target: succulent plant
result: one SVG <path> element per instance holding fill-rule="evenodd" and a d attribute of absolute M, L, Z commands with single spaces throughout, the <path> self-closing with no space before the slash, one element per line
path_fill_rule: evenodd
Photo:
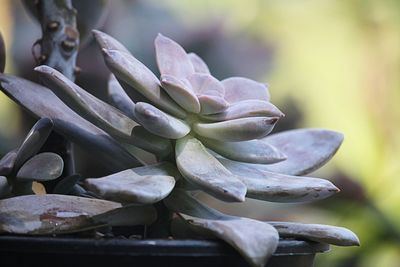
<path fill-rule="evenodd" d="M 121 203 L 126 207 L 134 207 L 136 221 L 131 223 L 150 223 L 154 218 L 151 204 L 161 201 L 193 230 L 201 234 L 210 234 L 224 240 L 238 250 L 252 266 L 263 266 L 277 247 L 279 237 L 301 238 L 343 246 L 360 244 L 357 237 L 349 230 L 340 227 L 282 222 L 263 222 L 251 219 L 226 215 L 205 205 L 195 198 L 193 192 L 201 190 L 225 202 L 243 202 L 245 197 L 274 202 L 308 202 L 323 199 L 340 191 L 328 180 L 303 176 L 322 166 L 334 155 L 344 138 L 340 133 L 322 129 L 303 129 L 268 135 L 283 113 L 270 102 L 270 95 L 266 85 L 246 78 L 234 77 L 220 81 L 213 77 L 204 61 L 195 54 L 186 52 L 179 44 L 160 34 L 155 40 L 156 59 L 161 75 L 160 80 L 120 43 L 110 36 L 99 31 L 93 33 L 103 53 L 105 62 L 112 73 L 109 80 L 108 91 L 111 105 L 90 94 L 54 69 L 44 65 L 35 68 L 45 87 L 17 77 L 0 74 L 1 90 L 37 117 L 51 119 L 57 132 L 86 149 L 95 151 L 106 163 L 120 171 L 100 178 L 86 178 L 82 183 L 87 190 L 104 199 Z M 96 212 L 90 216 L 93 227 L 100 225 L 95 217 L 113 210 L 111 203 L 109 209 Z M 71 226 L 70 230 L 87 229 L 90 223 L 86 222 Z M 71 186 L 80 179 L 75 178 L 63 179 Z M 148 153 L 154 155 L 157 162 L 148 162 Z M 132 154 L 126 148 L 127 144 L 137 147 Z M 5 204 L 12 199 L 0 200 L 0 206 Z M 46 228 L 40 228 L 40 234 L 48 233 Z M 112 224 L 102 218 L 103 224 Z M 61 227 L 58 232 L 66 232 Z"/>

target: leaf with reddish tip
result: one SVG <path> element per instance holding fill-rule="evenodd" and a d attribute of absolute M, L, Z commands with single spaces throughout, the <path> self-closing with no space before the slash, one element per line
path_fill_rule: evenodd
<path fill-rule="evenodd" d="M 3 73 L 5 68 L 6 58 L 5 47 L 4 40 L 0 31 L 0 73 Z"/>
<path fill-rule="evenodd" d="M 4 198 L 9 196 L 11 193 L 11 187 L 8 182 L 6 177 L 2 176 L 0 176 L 0 198 Z"/>
<path fill-rule="evenodd" d="M 118 79 L 123 81 L 149 100 L 156 106 L 175 116 L 181 118 L 185 118 L 186 112 L 175 103 L 160 87 L 160 83 L 157 77 L 141 62 L 131 55 L 117 50 L 111 50 L 103 49 L 103 53 L 106 64 L 113 73 Z M 129 97 L 131 92 L 124 87 Z M 137 95 L 134 92 L 134 97 Z"/>
<path fill-rule="evenodd" d="M 209 69 L 207 65 L 203 60 L 203 59 L 198 56 L 197 54 L 193 53 L 188 53 L 188 56 L 194 68 L 194 71 L 198 73 L 203 73 L 210 74 L 210 73 Z"/>
<path fill-rule="evenodd" d="M 161 84 L 162 86 L 172 99 L 188 112 L 195 113 L 200 113 L 200 105 L 199 101 L 193 91 L 190 84 L 184 80 L 180 80 L 173 76 L 169 75 L 161 75 Z"/>
<path fill-rule="evenodd" d="M 162 35 L 163 34 L 158 34 L 155 40 L 155 47 L 157 64 L 161 75 L 170 75 L 175 77 L 179 79 L 183 79 L 187 78 L 194 73 L 194 69 L 192 64 L 187 54 L 183 48 L 177 43 L 171 39 Z"/>
<path fill-rule="evenodd" d="M 109 78 L 107 90 L 109 100 L 111 104 L 117 108 L 123 113 L 130 118 L 136 121 L 135 116 L 135 103 L 131 100 L 117 80 L 113 74 L 111 74 Z"/>
<path fill-rule="evenodd" d="M 245 100 L 253 99 L 257 100 L 270 101 L 270 95 L 268 89 L 266 85 L 247 78 L 239 77 L 232 77 L 221 81 L 225 89 L 225 98 L 230 104 Z"/>
<path fill-rule="evenodd" d="M 276 148 L 260 140 L 254 140 L 238 142 L 229 142 L 219 141 L 212 139 L 205 138 L 201 138 L 202 143 L 209 148 L 213 150 L 226 158 L 237 161 L 243 162 L 263 164 L 269 164 L 278 162 L 282 161 L 286 159 L 285 155 Z"/>
<path fill-rule="evenodd" d="M 58 155 L 54 153 L 48 152 L 38 154 L 31 158 L 26 162 L 23 165 L 19 170 L 16 176 L 19 181 L 46 181 L 53 180 L 61 176 L 63 170 L 64 164 L 62 158 Z"/>
<path fill-rule="evenodd" d="M 256 164 L 247 164 L 220 158 L 218 159 L 225 167 L 239 178 L 247 187 L 247 197 L 268 201 L 275 202 L 293 203 L 298 202 L 310 202 L 326 198 L 340 191 L 339 189 L 329 181 L 324 179 L 298 176 L 292 176 L 260 170 L 253 166 Z"/>
<path fill-rule="evenodd" d="M 296 130 L 291 130 L 269 136 L 264 139 L 267 143 L 279 148 L 287 157 L 285 161 L 269 165 L 259 166 L 261 168 L 269 171 L 292 175 L 305 175 L 319 168 L 332 158 L 340 146 L 343 140 L 343 135 L 340 133 L 328 130 L 320 129 L 300 129 Z"/>
<path fill-rule="evenodd" d="M 53 123 L 51 119 L 47 118 L 43 118 L 38 120 L 27 135 L 25 139 L 22 144 L 18 150 L 15 160 L 14 165 L 15 170 L 19 169 L 25 162 L 27 160 L 36 154 L 40 150 L 50 134 L 53 128 Z"/>
<path fill-rule="evenodd" d="M 207 115 L 203 115 L 202 118 L 213 121 L 223 121 L 241 118 L 250 117 L 283 117 L 284 115 L 280 110 L 271 103 L 266 101 L 258 100 L 245 100 L 236 102 L 231 105 L 225 110 L 219 113 Z"/>
<path fill-rule="evenodd" d="M 184 177 L 190 182 L 198 186 L 208 193 L 219 199 L 226 201 L 243 202 L 246 192 L 246 187 L 242 182 L 224 167 L 210 154 L 206 150 L 200 141 L 191 136 L 187 136 L 176 141 L 176 163 L 179 170 Z"/>
<path fill-rule="evenodd" d="M 24 79 L 9 75 L 0 75 L 1 90 L 16 102 L 38 117 L 49 118 L 53 121 L 55 130 L 60 134 L 64 136 L 71 141 L 96 153 L 96 155 L 103 158 L 109 165 L 119 169 L 133 167 L 138 165 L 138 161 L 131 155 L 117 142 L 106 133 L 84 119 L 74 112 L 59 99 L 52 91 L 47 88 Z"/>
<path fill-rule="evenodd" d="M 220 122 L 210 123 L 194 123 L 192 127 L 195 132 L 201 136 L 222 141 L 233 142 L 245 141 L 264 137 L 270 133 L 278 120 L 278 118 L 272 117 L 251 117 L 249 118 L 243 118 L 232 120 Z"/>
<path fill-rule="evenodd" d="M 92 32 L 97 42 L 101 49 L 116 50 L 130 54 L 129 50 L 127 48 L 114 38 L 107 34 L 98 30 L 92 30 Z"/>
<path fill-rule="evenodd" d="M 326 243 L 339 246 L 359 246 L 360 242 L 357 236 L 353 232 L 348 229 L 341 227 L 327 225 L 315 224 L 308 224 L 289 222 L 281 222 L 274 221 L 270 222 L 266 222 L 276 228 L 279 233 L 280 237 L 294 238 L 307 239 L 313 241 L 322 243 Z"/>
<path fill-rule="evenodd" d="M 76 232 L 102 226 L 92 220 L 93 216 L 104 213 L 117 208 L 121 208 L 121 204 L 109 201 L 72 196 L 48 194 L 46 195 L 37 195 L 21 196 L 0 200 L 0 233 L 6 233 L 19 234 L 40 235 L 66 233 Z"/>
<path fill-rule="evenodd" d="M 166 113 L 151 105 L 146 103 L 141 102 L 136 104 L 135 110 L 136 116 L 140 124 L 150 132 L 157 135 L 167 138 L 172 139 L 177 139 L 182 137 L 186 135 L 190 132 L 190 128 L 185 122 L 174 117 Z"/>
<path fill-rule="evenodd" d="M 150 175 L 141 176 L 135 173 L 134 169 L 129 169 L 117 173 L 100 178 L 90 178 L 85 180 L 85 186 L 90 190 L 94 192 L 103 198 L 116 201 L 130 203 L 149 204 L 157 202 L 166 197 L 172 190 L 175 184 L 175 180 L 172 176 Z"/>
<path fill-rule="evenodd" d="M 17 154 L 18 149 L 14 149 L 6 154 L 0 161 L 0 175 L 5 176 L 9 175 L 13 170 L 14 168 L 15 161 Z"/>

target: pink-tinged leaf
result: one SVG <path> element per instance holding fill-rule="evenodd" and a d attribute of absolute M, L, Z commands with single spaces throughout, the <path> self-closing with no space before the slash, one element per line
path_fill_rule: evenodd
<path fill-rule="evenodd" d="M 3 73 L 5 68 L 6 58 L 5 46 L 3 37 L 2 36 L 1 31 L 0 34 L 0 73 Z"/>
<path fill-rule="evenodd" d="M 184 177 L 190 182 L 200 187 L 201 189 L 219 199 L 226 201 L 243 202 L 246 192 L 246 188 L 242 182 L 224 167 L 223 167 L 221 163 L 210 154 L 206 150 L 200 141 L 190 136 L 185 137 L 177 140 L 176 145 L 176 163 L 179 170 Z"/>
<path fill-rule="evenodd" d="M 193 53 L 188 53 L 188 56 L 194 68 L 194 71 L 198 73 L 203 73 L 210 74 L 210 71 L 207 65 L 203 60 L 203 59 L 198 56 L 197 54 Z"/>
<path fill-rule="evenodd" d="M 283 117 L 284 115 L 280 110 L 271 103 L 266 101 L 258 100 L 244 100 L 232 104 L 225 110 L 219 113 L 207 115 L 203 115 L 202 118 L 213 121 L 223 121 L 241 118 L 250 117 Z"/>
<path fill-rule="evenodd" d="M 281 237 L 293 238 L 306 239 L 317 242 L 330 244 L 340 246 L 359 246 L 360 242 L 357 236 L 353 232 L 348 229 L 341 227 L 327 225 L 317 224 L 307 224 L 291 222 L 282 222 L 272 221 L 267 223 L 273 226 L 279 233 Z"/>
<path fill-rule="evenodd" d="M 207 147 L 218 153 L 226 158 L 237 161 L 243 162 L 263 164 L 269 164 L 279 162 L 285 160 L 287 157 L 276 148 L 260 140 L 254 140 L 238 142 L 229 142 L 219 141 L 212 139 L 204 138 L 200 138 L 201 142 Z"/>
<path fill-rule="evenodd" d="M 222 112 L 227 109 L 229 105 L 228 102 L 226 102 L 224 98 L 218 96 L 208 95 L 199 95 L 198 98 L 201 106 L 201 110 L 200 113 L 203 114 L 212 114 L 220 112 Z"/>
<path fill-rule="evenodd" d="M 13 171 L 15 163 L 15 160 L 17 156 L 17 153 L 18 149 L 14 149 L 1 158 L 0 163 L 0 175 L 2 176 L 6 176 L 10 174 Z"/>
<path fill-rule="evenodd" d="M 267 137 L 263 140 L 268 143 L 278 148 L 287 156 L 287 160 L 278 163 L 261 166 L 259 167 L 269 171 L 291 175 L 304 175 L 310 173 L 323 165 L 331 159 L 340 146 L 343 140 L 343 134 L 329 130 L 319 129 L 297 129 L 275 134 Z"/>
<path fill-rule="evenodd" d="M 246 141 L 260 138 L 264 137 L 270 133 L 278 120 L 278 118 L 272 117 L 273 118 L 263 117 L 252 117 L 250 118 L 244 118 L 220 122 L 210 123 L 193 123 L 192 129 L 198 134 L 205 137 L 222 141 L 233 142 Z"/>
<path fill-rule="evenodd" d="M 107 34 L 103 32 L 96 30 L 92 30 L 92 32 L 97 42 L 101 49 L 116 50 L 130 54 L 129 50 L 127 48 L 114 38 Z"/>
<path fill-rule="evenodd" d="M 257 100 L 270 101 L 270 95 L 268 89 L 266 85 L 255 81 L 250 79 L 239 77 L 232 77 L 221 81 L 225 89 L 225 98 L 230 104 L 244 100 L 254 99 Z"/>
<path fill-rule="evenodd" d="M 130 118 L 136 121 L 135 118 L 135 112 L 134 114 L 135 107 L 135 103 L 131 100 L 117 80 L 113 74 L 111 74 L 109 78 L 107 90 L 109 100 L 111 104 L 117 108 L 123 113 Z"/>
<path fill-rule="evenodd" d="M 260 170 L 254 166 L 256 164 L 248 164 L 221 158 L 217 159 L 230 171 L 239 177 L 242 182 L 246 184 L 248 190 L 246 197 L 275 202 L 291 203 L 302 202 L 309 202 L 327 198 L 340 191 L 339 189 L 329 181 L 324 179 L 298 176 L 292 176 Z"/>
<path fill-rule="evenodd" d="M 194 69 L 192 64 L 187 54 L 183 48 L 177 43 L 171 39 L 162 35 L 163 34 L 158 34 L 155 40 L 155 47 L 157 64 L 161 75 L 168 75 L 173 76 L 179 79 L 187 79 L 190 75 L 194 73 Z"/>
<path fill-rule="evenodd" d="M 126 83 L 131 87 L 128 89 L 133 89 L 149 100 L 156 106 L 171 114 L 180 118 L 185 118 L 186 112 L 173 101 L 160 86 L 160 83 L 157 77 L 141 62 L 131 55 L 117 50 L 111 50 L 103 49 L 103 53 L 105 61 L 109 69 L 113 72 L 117 79 Z M 124 87 L 128 95 L 131 96 L 131 92 Z M 136 92 L 133 95 L 134 98 L 137 94 Z"/>
<path fill-rule="evenodd" d="M 185 122 L 174 117 L 166 113 L 147 103 L 140 102 L 136 104 L 135 111 L 136 116 L 140 124 L 150 132 L 156 135 L 166 138 L 173 139 L 177 139 L 185 136 L 190 132 L 190 128 Z"/>
<path fill-rule="evenodd" d="M 186 79 L 180 80 L 174 76 L 168 75 L 161 75 L 161 84 L 162 86 L 172 99 L 188 112 L 195 113 L 200 113 L 200 105 L 199 101 L 193 91 L 191 86 L 187 81 L 185 84 Z"/>

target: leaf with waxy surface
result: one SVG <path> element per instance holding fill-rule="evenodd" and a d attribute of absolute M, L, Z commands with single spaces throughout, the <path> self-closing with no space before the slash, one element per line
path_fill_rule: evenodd
<path fill-rule="evenodd" d="M 8 182 L 6 177 L 2 176 L 0 176 L 0 198 L 7 197 L 11 192 L 11 187 Z"/>
<path fill-rule="evenodd" d="M 264 137 L 270 133 L 278 120 L 278 118 L 272 117 L 273 118 L 263 117 L 252 117 L 250 118 L 244 118 L 227 121 L 211 123 L 194 123 L 192 127 L 195 132 L 201 136 L 222 141 L 233 142 L 246 141 L 260 138 Z"/>
<path fill-rule="evenodd" d="M 225 241 L 235 248 L 252 266 L 264 266 L 269 258 L 274 252 L 278 245 L 279 237 L 277 231 L 271 226 L 263 222 L 245 218 L 229 216 L 206 206 L 195 199 L 185 192 L 179 189 L 175 189 L 171 195 L 163 201 L 167 207 L 179 213 L 181 217 L 185 219 L 188 223 L 196 229 L 208 232 Z"/>
<path fill-rule="evenodd" d="M 276 173 L 274 173 L 254 168 L 254 164 L 247 164 L 220 158 L 218 159 L 226 168 L 237 176 L 247 187 L 247 197 L 274 202 L 284 202 L 288 203 L 301 202 L 307 202 L 314 201 L 326 198 L 340 191 L 339 189 L 329 181 L 324 179 L 298 176 L 292 176 Z"/>
<path fill-rule="evenodd" d="M 158 202 L 167 196 L 173 188 L 175 184 L 175 180 L 172 176 L 152 175 L 138 175 L 133 169 L 129 169 L 100 178 L 90 178 L 85 180 L 85 186 L 90 190 L 102 197 L 106 199 L 122 202 L 148 204 Z"/>
<path fill-rule="evenodd" d="M 136 121 L 135 116 L 135 103 L 131 100 L 117 80 L 113 74 L 111 74 L 109 78 L 107 90 L 109 100 L 113 106 L 114 106 L 130 118 Z"/>
<path fill-rule="evenodd" d="M 213 121 L 223 121 L 249 117 L 283 117 L 284 115 L 280 110 L 271 103 L 266 101 L 258 100 L 245 100 L 237 102 L 230 105 L 227 109 L 222 112 L 214 114 L 207 115 L 203 115 L 202 118 Z"/>
<path fill-rule="evenodd" d="M 132 132 L 132 136 L 135 136 L 134 142 L 132 142 L 132 144 L 147 151 L 155 154 L 159 156 L 167 155 L 173 150 L 172 145 L 169 139 L 166 139 L 159 136 L 151 133 L 143 127 L 139 126 L 134 128 Z"/>
<path fill-rule="evenodd" d="M 103 53 L 105 61 L 110 70 L 114 73 L 118 80 L 121 80 L 131 86 L 131 88 L 138 92 L 150 101 L 156 106 L 161 108 L 165 111 L 179 118 L 185 118 L 186 112 L 181 108 L 161 89 L 159 80 L 146 66 L 131 55 L 120 51 L 103 49 Z M 126 90 L 130 88 L 124 88 L 126 92 L 130 97 L 130 90 Z M 134 98 L 137 94 L 133 94 Z"/>
<path fill-rule="evenodd" d="M 198 186 L 206 192 L 221 200 L 228 201 L 242 202 L 245 199 L 246 189 L 245 185 L 234 175 L 230 172 L 210 154 L 206 150 L 199 140 L 191 136 L 187 136 L 176 141 L 176 163 L 179 170 L 184 177 L 190 182 Z"/>
<path fill-rule="evenodd" d="M 254 99 L 257 100 L 270 101 L 270 94 L 266 85 L 247 78 L 239 77 L 232 77 L 221 81 L 225 89 L 225 98 L 230 104 L 244 100 Z"/>
<path fill-rule="evenodd" d="M 68 139 L 89 150 L 97 152 L 96 155 L 106 160 L 107 164 L 114 168 L 124 169 L 137 166 L 140 163 L 131 155 L 118 143 L 106 133 L 81 117 L 64 104 L 52 91 L 45 87 L 21 78 L 9 75 L 0 74 L 0 78 L 1 90 L 16 102 L 38 117 L 49 118 L 53 121 L 55 130 L 60 134 L 65 136 Z"/>
<path fill-rule="evenodd" d="M 173 164 L 169 162 L 162 162 L 151 165 L 144 166 L 140 167 L 137 167 L 133 169 L 132 170 L 139 175 L 149 175 L 154 176 L 152 175 L 170 176 L 175 178 L 175 180 L 179 180 L 181 177 L 181 175 L 179 171 L 174 164 Z"/>
<path fill-rule="evenodd" d="M 61 176 L 63 171 L 64 163 L 61 157 L 54 153 L 49 152 L 45 152 L 36 155 L 24 163 L 24 164 L 19 170 L 16 176 L 18 180 L 25 181 L 46 181 L 53 180 Z"/>
<path fill-rule="evenodd" d="M 13 170 L 18 149 L 14 149 L 6 154 L 0 161 L 0 175 L 5 176 L 10 174 Z"/>
<path fill-rule="evenodd" d="M 209 69 L 207 65 L 203 60 L 203 59 L 198 56 L 197 54 L 193 53 L 189 53 L 187 54 L 194 68 L 194 71 L 198 73 L 203 73 L 210 74 L 210 73 Z"/>
<path fill-rule="evenodd" d="M 219 141 L 212 139 L 204 138 L 200 138 L 201 142 L 206 146 L 226 158 L 237 161 L 243 162 L 265 164 L 275 163 L 286 159 L 286 156 L 282 153 L 276 148 L 260 140 L 254 140 L 238 142 L 229 142 Z"/>
<path fill-rule="evenodd" d="M 107 34 L 103 32 L 96 30 L 92 30 L 92 32 L 97 42 L 101 49 L 117 50 L 130 54 L 129 50 L 127 48 L 114 38 Z"/>
<path fill-rule="evenodd" d="M 36 154 L 41 148 L 46 141 L 51 132 L 53 128 L 53 122 L 48 118 L 43 118 L 38 120 L 28 133 L 25 139 L 19 148 L 15 160 L 14 165 L 14 169 L 19 169 L 24 163 L 27 160 Z"/>
<path fill-rule="evenodd" d="M 299 129 L 297 130 L 292 130 L 279 133 L 269 136 L 264 139 L 267 143 L 279 148 L 287 157 L 286 160 L 278 163 L 267 165 L 259 165 L 255 167 L 269 171 L 291 175 L 304 175 L 310 173 L 323 165 L 332 158 L 340 146 L 343 140 L 343 135 L 340 133 L 328 130 L 320 129 Z"/>
<path fill-rule="evenodd" d="M 185 122 L 174 117 L 170 115 L 147 103 L 140 102 L 135 105 L 135 111 L 136 117 L 140 124 L 150 132 L 157 135 L 167 138 L 172 139 L 177 139 L 185 136 L 190 132 L 190 128 Z"/>
<path fill-rule="evenodd" d="M 117 208 L 121 208 L 121 204 L 115 202 L 64 195 L 46 194 L 48 195 L 37 195 L 21 196 L 0 200 L 0 233 L 26 234 L 33 235 L 38 235 L 53 234 L 75 232 L 98 226 L 92 219 L 93 216 L 104 213 Z"/>
<path fill-rule="evenodd" d="M 297 238 L 306 239 L 311 240 L 317 242 L 326 243 L 339 246 L 359 246 L 360 242 L 357 236 L 353 232 L 348 229 L 341 227 L 327 225 L 317 224 L 308 224 L 289 222 L 282 222 L 273 221 L 269 222 L 266 222 L 276 228 L 279 233 L 280 237 Z"/>

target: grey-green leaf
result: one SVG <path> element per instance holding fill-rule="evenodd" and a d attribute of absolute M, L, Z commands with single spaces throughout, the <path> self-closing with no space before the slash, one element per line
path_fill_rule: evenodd
<path fill-rule="evenodd" d="M 219 159 L 224 166 L 233 173 L 238 176 L 241 181 L 247 185 L 247 197 L 274 202 L 284 202 L 288 203 L 301 202 L 307 202 L 314 201 L 326 198 L 340 191 L 339 189 L 329 181 L 324 179 L 298 176 L 292 176 L 270 172 L 258 169 L 254 166 L 256 164 L 246 164 L 225 159 Z"/>
<path fill-rule="evenodd" d="M 109 100 L 112 105 L 119 109 L 119 110 L 130 118 L 136 121 L 135 116 L 135 104 L 129 97 L 126 93 L 123 88 L 113 74 L 111 74 L 109 78 L 107 91 Z"/>
<path fill-rule="evenodd" d="M 33 195 L 16 197 L 0 200 L 0 233 L 39 235 L 53 234 L 75 232 L 99 226 L 92 219 L 93 216 L 104 213 L 117 208 L 121 207 L 121 204 L 115 202 L 64 195 L 46 194 L 48 195 Z"/>
<path fill-rule="evenodd" d="M 157 135 L 167 138 L 172 139 L 177 139 L 182 137 L 186 135 L 190 132 L 190 128 L 185 122 L 174 117 L 170 115 L 147 103 L 140 102 L 136 104 L 135 109 L 136 117 L 139 123 L 150 132 Z"/>
<path fill-rule="evenodd" d="M 151 204 L 159 201 L 166 197 L 172 190 L 175 184 L 175 180 L 172 176 L 152 175 L 139 175 L 133 170 L 129 169 L 100 178 L 90 178 L 85 180 L 85 186 L 90 190 L 102 197 L 106 199 L 122 202 L 131 203 Z"/>
<path fill-rule="evenodd" d="M 274 221 L 270 222 L 266 222 L 276 228 L 279 233 L 280 237 L 295 238 L 306 239 L 317 242 L 326 243 L 339 246 L 359 246 L 360 242 L 357 236 L 353 232 L 348 229 L 341 227 L 327 225 L 317 224 L 307 224 L 291 222 L 281 222 Z"/>
<path fill-rule="evenodd" d="M 170 176 L 175 178 L 175 180 L 179 180 L 181 177 L 181 175 L 179 171 L 174 164 L 173 164 L 169 162 L 162 162 L 151 165 L 143 166 L 142 167 L 138 167 L 131 169 L 134 172 L 139 175 L 143 176 L 148 175 L 152 176 L 156 175 L 163 176 Z"/>
<path fill-rule="evenodd" d="M 250 118 L 244 118 L 227 121 L 211 123 L 194 123 L 192 129 L 198 134 L 205 137 L 222 141 L 233 142 L 246 141 L 260 138 L 264 137 L 270 133 L 278 120 L 278 118 L 272 117 L 273 118 L 265 117 L 252 117 Z"/>
<path fill-rule="evenodd" d="M 232 77 L 221 81 L 225 89 L 225 99 L 231 104 L 239 101 L 253 99 L 257 100 L 270 101 L 270 94 L 266 85 L 247 78 L 239 77 Z"/>
<path fill-rule="evenodd" d="M 270 145 L 265 142 L 256 139 L 254 140 L 238 142 L 230 142 L 218 141 L 213 139 L 205 138 L 201 138 L 202 143 L 209 148 L 213 150 L 226 158 L 237 161 L 251 163 L 265 164 L 269 164 L 279 162 L 285 160 L 286 156 L 277 149 L 277 148 Z"/>
<path fill-rule="evenodd" d="M 173 149 L 170 140 L 151 133 L 142 126 L 138 126 L 133 129 L 132 134 L 133 138 L 131 144 L 136 146 L 149 152 L 153 153 L 158 156 L 162 157 L 169 154 Z"/>
<path fill-rule="evenodd" d="M 187 136 L 176 141 L 176 163 L 179 170 L 184 177 L 190 182 L 198 186 L 215 197 L 225 201 L 244 201 L 246 192 L 246 186 L 234 175 L 230 172 L 208 152 L 199 140 L 191 136 Z"/>
<path fill-rule="evenodd" d="M 107 34 L 103 32 L 96 30 L 92 30 L 92 32 L 97 42 L 101 49 L 118 50 L 122 52 L 124 52 L 130 54 L 129 50 L 122 44 L 114 38 Z"/>
<path fill-rule="evenodd" d="M 36 155 L 27 161 L 19 170 L 16 176 L 18 180 L 25 181 L 46 181 L 53 180 L 61 176 L 63 170 L 64 164 L 62 158 L 58 155 L 54 153 L 50 152 L 45 152 Z"/>
<path fill-rule="evenodd" d="M 13 170 L 18 149 L 14 149 L 1 158 L 0 163 L 0 175 L 5 176 L 9 175 Z"/>
<path fill-rule="evenodd" d="M 340 133 L 328 130 L 320 129 L 297 129 L 275 134 L 269 136 L 264 139 L 267 143 L 279 148 L 288 158 L 284 161 L 270 165 L 260 166 L 262 168 L 273 172 L 294 175 L 304 175 L 310 173 L 323 165 L 331 159 L 340 146 L 343 140 L 343 135 Z"/>

